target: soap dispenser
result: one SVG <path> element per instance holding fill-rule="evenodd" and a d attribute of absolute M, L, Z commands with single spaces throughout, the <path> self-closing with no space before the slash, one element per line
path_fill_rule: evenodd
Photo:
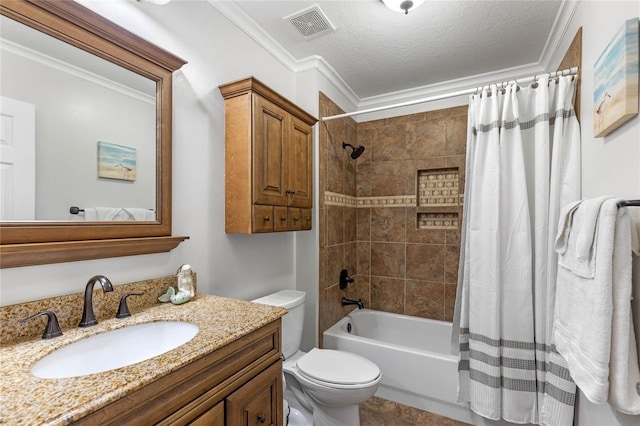
<path fill-rule="evenodd" d="M 178 292 L 183 292 L 187 293 L 190 298 L 194 297 L 195 293 L 195 289 L 192 272 L 191 266 L 187 264 L 184 264 L 178 268 L 177 273 L 177 282 Z"/>

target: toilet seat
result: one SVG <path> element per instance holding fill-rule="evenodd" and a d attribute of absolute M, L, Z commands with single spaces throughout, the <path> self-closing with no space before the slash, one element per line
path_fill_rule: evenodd
<path fill-rule="evenodd" d="M 320 385 L 345 389 L 348 388 L 357 388 L 370 385 L 374 382 L 378 381 L 380 377 L 380 370 L 377 365 L 362 356 L 344 351 L 314 348 L 298 360 L 296 364 L 300 373 L 306 378 Z"/>

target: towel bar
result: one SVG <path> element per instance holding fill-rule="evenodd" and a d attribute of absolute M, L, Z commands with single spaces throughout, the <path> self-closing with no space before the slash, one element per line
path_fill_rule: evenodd
<path fill-rule="evenodd" d="M 618 207 L 623 207 L 640 206 L 640 200 L 621 200 L 623 201 L 619 201 L 617 204 Z"/>

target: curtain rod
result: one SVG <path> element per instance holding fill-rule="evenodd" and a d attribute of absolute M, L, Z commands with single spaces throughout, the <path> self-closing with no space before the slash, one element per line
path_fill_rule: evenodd
<path fill-rule="evenodd" d="M 578 74 L 578 67 L 572 67 L 572 68 L 559 71 L 556 72 L 544 73 L 521 79 L 508 80 L 504 82 L 481 86 L 459 91 L 420 99 L 396 104 L 378 107 L 330 116 L 321 118 L 322 121 L 326 121 L 385 110 L 408 106 L 465 95 L 469 95 L 477 92 L 483 88 L 496 85 L 499 86 L 505 86 L 512 82 L 519 84 L 524 84 L 536 81 L 539 76 L 547 75 L 551 78 L 562 76 Z"/>

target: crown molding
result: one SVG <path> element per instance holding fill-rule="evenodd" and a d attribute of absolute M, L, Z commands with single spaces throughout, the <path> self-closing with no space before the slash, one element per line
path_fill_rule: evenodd
<path fill-rule="evenodd" d="M 318 55 L 313 55 L 313 56 L 305 58 L 298 62 L 295 72 L 300 72 L 314 69 L 322 75 L 334 85 L 348 100 L 352 105 L 359 105 L 361 100 L 357 95 L 343 79 L 338 73 L 325 59 Z"/>
<path fill-rule="evenodd" d="M 250 17 L 238 6 L 233 1 L 225 1 L 207 0 L 207 2 L 215 8 L 255 42 L 262 47 L 278 61 L 293 73 L 297 73 L 315 69 L 332 83 L 354 105 L 358 105 L 360 99 L 329 63 L 319 55 L 315 55 L 298 60 L 294 58 L 291 54 L 267 33 Z"/>
<path fill-rule="evenodd" d="M 238 6 L 232 1 L 205 0 L 235 25 L 243 32 L 291 71 L 295 71 L 297 62 L 295 58 L 266 32 L 248 15 Z"/>
<path fill-rule="evenodd" d="M 559 49 L 561 42 L 565 37 L 572 19 L 581 0 L 563 0 L 561 4 L 560 9 L 557 15 L 546 43 L 540 56 L 539 63 L 542 64 L 544 69 L 548 70 L 552 68 L 552 61 Z"/>
<path fill-rule="evenodd" d="M 362 98 L 358 104 L 358 109 L 373 108 L 386 105 L 413 101 L 417 99 L 446 94 L 447 93 L 460 91 L 491 84 L 516 80 L 533 75 L 546 73 L 545 69 L 537 63 L 533 63 L 510 68 L 494 72 L 489 72 L 414 88 L 370 97 Z"/>
<path fill-rule="evenodd" d="M 156 100 L 155 95 L 150 95 L 94 73 L 34 50 L 8 40 L 3 40 L 0 50 L 17 55 L 31 61 L 42 64 L 51 68 L 56 69 L 68 74 L 85 80 L 113 91 L 152 105 L 156 105 Z"/>
<path fill-rule="evenodd" d="M 484 73 L 423 86 L 364 98 L 360 98 L 325 59 L 318 55 L 311 56 L 300 60 L 295 59 L 291 54 L 268 34 L 238 6 L 233 1 L 226 1 L 206 0 L 216 9 L 253 40 L 287 68 L 294 73 L 315 70 L 326 78 L 358 109 L 370 108 L 409 101 L 425 97 L 434 96 L 497 82 L 517 80 L 517 79 L 547 72 L 551 61 L 559 46 L 560 41 L 565 35 L 580 0 L 563 0 L 549 36 L 538 61 L 536 62 L 493 72 Z"/>

